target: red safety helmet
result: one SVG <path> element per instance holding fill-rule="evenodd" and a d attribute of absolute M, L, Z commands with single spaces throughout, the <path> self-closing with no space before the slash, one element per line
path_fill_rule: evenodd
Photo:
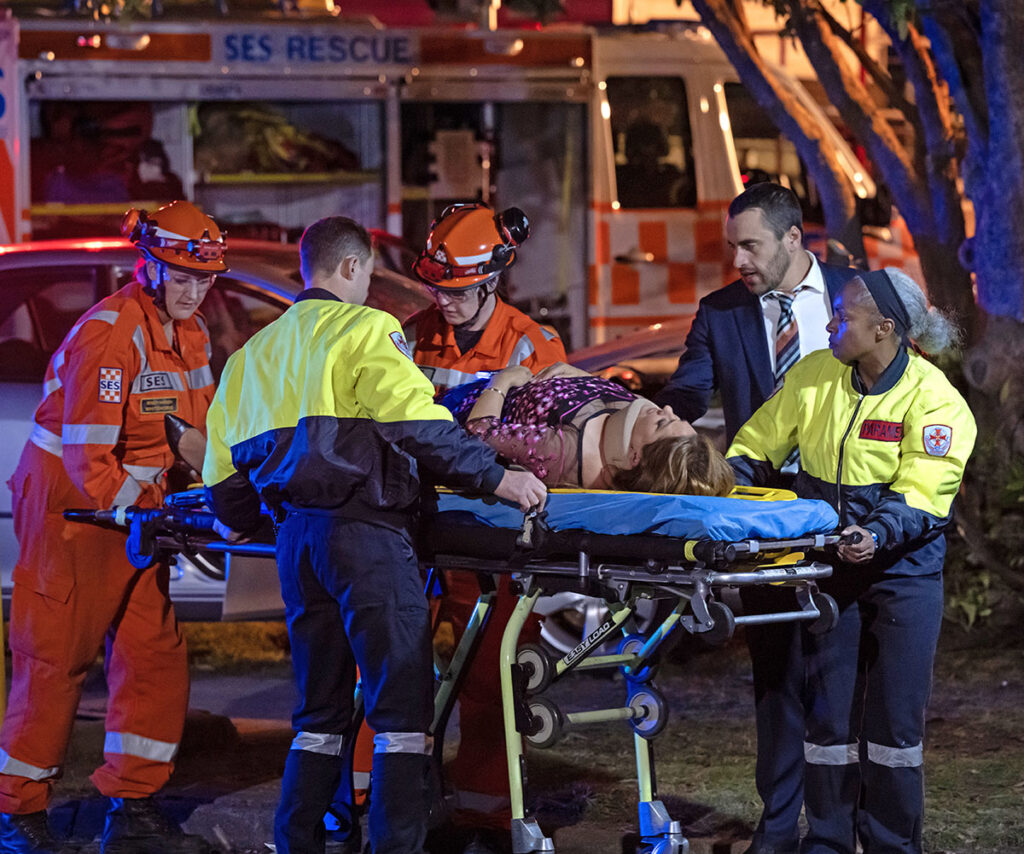
<path fill-rule="evenodd" d="M 413 269 L 416 275 L 427 285 L 451 290 L 461 290 L 475 287 L 493 278 L 514 263 L 516 256 L 515 250 L 529 235 L 529 223 L 523 211 L 514 207 L 495 214 L 492 208 L 480 203 L 450 205 L 432 224 L 425 248 L 415 263 Z"/>
<path fill-rule="evenodd" d="M 189 272 L 208 273 L 222 273 L 228 270 L 225 258 L 226 247 L 225 236 L 213 220 L 188 201 L 180 200 L 165 205 L 150 215 L 146 210 L 129 209 L 123 218 L 121 231 L 147 259 Z"/>

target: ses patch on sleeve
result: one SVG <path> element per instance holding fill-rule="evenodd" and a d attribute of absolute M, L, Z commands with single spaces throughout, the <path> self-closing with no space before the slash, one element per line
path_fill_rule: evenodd
<path fill-rule="evenodd" d="M 412 353 L 407 342 L 401 332 L 390 332 L 390 338 L 398 350 L 409 359 L 412 360 Z"/>
<path fill-rule="evenodd" d="M 923 434 L 924 449 L 929 455 L 943 457 L 947 455 L 951 447 L 952 437 L 952 429 L 949 425 L 936 424 L 924 426 Z"/>
<path fill-rule="evenodd" d="M 117 368 L 99 367 L 99 402 L 121 403 L 122 399 L 122 370 Z"/>

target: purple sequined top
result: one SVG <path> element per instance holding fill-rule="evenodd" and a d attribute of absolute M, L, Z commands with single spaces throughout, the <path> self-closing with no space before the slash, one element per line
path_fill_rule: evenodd
<path fill-rule="evenodd" d="M 598 415 L 615 411 L 629 405 L 637 396 L 614 381 L 587 376 L 553 378 L 510 389 L 503 405 L 501 417 L 478 418 L 467 422 L 466 430 L 482 439 L 507 461 L 525 466 L 549 486 L 581 486 L 581 470 L 579 449 L 583 428 L 590 419 Z M 466 416 L 477 398 L 473 395 L 461 404 L 456 414 Z"/>

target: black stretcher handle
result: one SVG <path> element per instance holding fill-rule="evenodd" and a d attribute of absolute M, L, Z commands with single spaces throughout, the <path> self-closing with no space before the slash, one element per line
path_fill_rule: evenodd
<path fill-rule="evenodd" d="M 847 535 L 842 535 L 839 537 L 837 545 L 854 545 L 860 543 L 863 539 L 863 534 L 858 531 L 857 532 L 853 532 Z"/>

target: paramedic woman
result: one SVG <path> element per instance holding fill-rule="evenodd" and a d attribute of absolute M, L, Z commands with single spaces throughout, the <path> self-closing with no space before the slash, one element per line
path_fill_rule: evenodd
<path fill-rule="evenodd" d="M 841 611 L 836 629 L 821 635 L 805 634 L 807 690 L 804 805 L 809 830 L 800 847 L 801 854 L 854 854 L 860 844 L 870 852 L 920 852 L 923 809 L 923 726 L 942 611 L 942 571 L 945 552 L 944 532 L 977 431 L 968 406 L 938 368 L 909 348 L 910 338 L 928 352 L 939 352 L 955 340 L 954 328 L 934 309 L 929 309 L 920 288 L 904 272 L 890 268 L 860 275 L 843 286 L 827 326 L 830 350 L 809 354 L 789 371 L 781 389 L 741 428 L 727 454 L 740 483 L 763 484 L 779 469 L 793 448 L 800 447 L 802 462 L 794 487 L 800 497 L 828 500 L 837 510 L 845 534 L 859 535 L 839 548 L 836 572 L 821 586 L 835 597 Z"/>

